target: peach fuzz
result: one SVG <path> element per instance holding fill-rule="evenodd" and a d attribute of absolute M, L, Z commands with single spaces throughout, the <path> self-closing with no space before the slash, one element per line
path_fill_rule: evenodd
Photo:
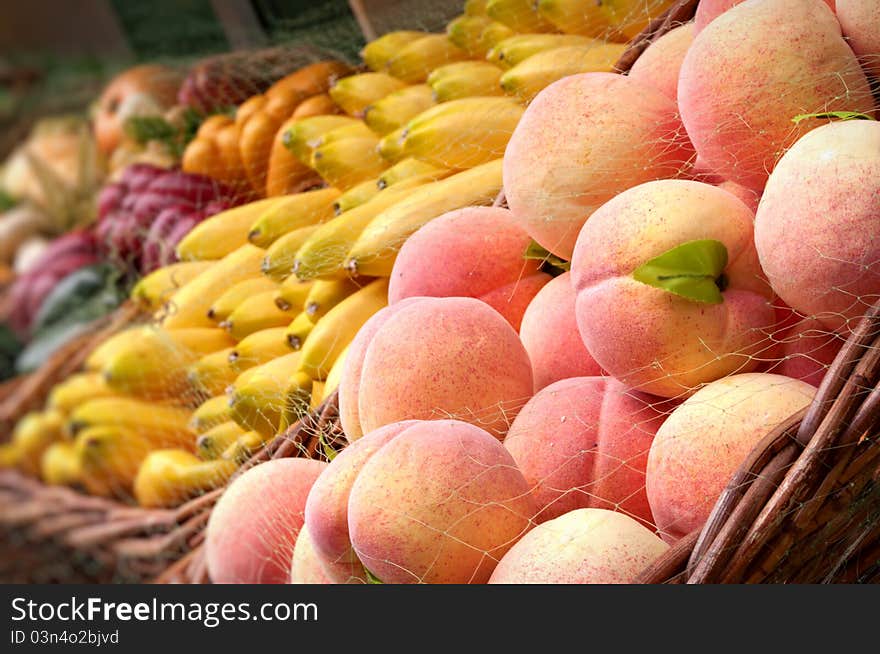
<path fill-rule="evenodd" d="M 840 26 L 823 0 L 765 0 L 736 5 L 712 21 L 695 38 L 682 64 L 678 90 L 678 104 L 687 133 L 699 156 L 716 172 L 726 179 L 760 191 L 779 158 L 800 136 L 825 123 L 828 119 L 808 118 L 795 124 L 792 119 L 801 115 L 839 111 L 873 112 L 874 105 L 867 79 L 855 56 L 841 36 Z"/>
<path fill-rule="evenodd" d="M 567 77 L 548 86 L 529 105 L 508 143 L 503 160 L 503 179 L 507 200 L 515 220 L 544 248 L 565 259 L 570 259 L 580 228 L 596 208 L 622 191 L 645 181 L 675 177 L 686 173 L 694 156 L 694 151 L 683 130 L 675 102 L 653 87 L 623 75 L 608 73 L 586 73 Z"/>
<path fill-rule="evenodd" d="M 744 0 L 701 0 L 698 4 L 694 20 L 695 28 L 695 34 L 700 32 L 707 24 L 734 6 L 744 2 Z M 834 11 L 834 0 L 823 0 Z"/>
<path fill-rule="evenodd" d="M 501 560 L 492 575 L 489 584 L 632 584 L 641 572 L 668 550 L 669 546 L 650 530 L 626 515 L 606 510 L 589 508 L 575 510 L 540 525 L 524 536 Z"/>
<path fill-rule="evenodd" d="M 761 200 L 755 222 L 755 242 L 762 266 L 773 289 L 785 303 L 802 315 L 816 318 L 829 329 L 845 334 L 856 326 L 858 320 L 880 296 L 880 132 L 880 121 L 852 120 L 828 124 L 805 135 L 782 158 L 770 178 Z"/>
<path fill-rule="evenodd" d="M 285 583 L 289 577 L 291 561 L 298 534 L 303 525 L 305 504 L 310 488 L 327 464 L 322 462 L 300 458 L 271 460 L 255 466 L 234 480 L 220 498 L 212 512 L 206 529 L 205 554 L 209 575 L 213 583 Z"/>
<path fill-rule="evenodd" d="M 473 297 L 484 301 L 502 314 L 515 329 L 519 328 L 522 315 L 529 301 L 551 277 L 539 271 L 540 261 L 524 259 L 523 254 L 531 241 L 529 235 L 514 222 L 508 209 L 489 207 L 469 207 L 447 213 L 432 220 L 410 237 L 401 248 L 394 265 L 389 284 L 389 305 L 408 297 L 426 296 L 437 297 Z M 521 295 L 525 301 L 515 301 Z"/>
<path fill-rule="evenodd" d="M 478 299 L 457 298 L 421 298 L 391 315 L 378 329 L 366 349 L 358 392 L 358 414 L 363 431 L 368 432 L 391 423 L 409 419 L 431 420 L 453 418 L 477 425 L 499 438 L 503 438 L 517 411 L 533 394 L 533 377 L 529 358 L 516 333 L 498 312 Z"/>
<path fill-rule="evenodd" d="M 647 494 L 657 527 L 665 539 L 672 541 L 702 527 L 729 480 L 755 446 L 777 426 L 812 401 L 816 389 L 807 383 L 779 375 L 760 373 L 749 373 L 726 377 L 705 386 L 674 410 L 657 432 L 648 457 L 647 474 Z"/>
<path fill-rule="evenodd" d="M 642 53 L 629 72 L 629 77 L 655 87 L 675 102 L 677 98 L 677 90 L 680 68 L 686 53 L 694 37 L 694 28 L 693 23 L 686 23 L 675 28 L 655 41 Z"/>
<path fill-rule="evenodd" d="M 531 526 L 536 507 L 525 480 L 509 453 L 495 437 L 473 425 L 454 420 L 423 421 L 410 427 L 386 444 L 368 460 L 358 475 L 351 490 L 348 507 L 349 532 L 355 553 L 366 568 L 384 583 L 486 583 L 499 559 Z"/>
<path fill-rule="evenodd" d="M 837 17 L 841 25 L 843 34 L 852 49 L 859 58 L 865 70 L 876 78 L 880 80 L 880 3 L 876 0 L 836 0 L 836 9 Z"/>
<path fill-rule="evenodd" d="M 534 379 L 534 388 L 536 392 L 556 381 L 572 377 L 601 375 L 602 371 L 585 347 L 579 333 L 575 313 L 576 296 L 572 286 L 570 272 L 565 272 L 552 280 L 538 292 L 525 311 L 520 328 L 520 337 L 532 364 Z"/>
<path fill-rule="evenodd" d="M 297 539 L 291 563 L 289 584 L 347 584 L 366 583 L 366 574 L 361 565 L 356 559 L 344 562 L 329 561 L 317 550 L 308 525 L 304 524 Z"/>
<path fill-rule="evenodd" d="M 620 511 L 649 525 L 653 522 L 645 490 L 645 470 L 648 452 L 655 433 L 664 420 L 663 403 L 654 397 L 628 390 L 619 382 L 608 377 L 580 377 L 559 381 L 538 392 L 522 409 L 513 423 L 504 442 L 533 491 L 539 510 L 536 520 L 542 522 L 580 508 L 602 508 Z"/>
<path fill-rule="evenodd" d="M 576 312 L 579 330 L 589 352 L 602 368 L 631 388 L 666 397 L 690 394 L 697 386 L 737 371 L 750 372 L 760 363 L 755 357 L 767 338 L 761 330 L 775 323 L 771 290 L 764 280 L 753 242 L 753 214 L 743 202 L 720 188 L 694 181 L 666 180 L 646 183 L 622 193 L 595 212 L 581 231 L 572 264 L 572 281 L 577 293 Z M 722 242 L 728 253 L 727 265 L 722 272 L 721 303 L 713 304 L 695 301 L 636 280 L 633 273 L 646 262 L 686 242 L 707 239 Z"/>

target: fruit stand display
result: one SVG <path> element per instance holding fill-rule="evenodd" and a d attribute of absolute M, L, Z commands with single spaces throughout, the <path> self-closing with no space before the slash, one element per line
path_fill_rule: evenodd
<path fill-rule="evenodd" d="M 629 2 L 468 0 L 443 33 L 398 29 L 368 42 L 357 64 L 314 53 L 295 61 L 275 50 L 208 61 L 176 81 L 176 97 L 152 85 L 154 111 L 122 120 L 111 112 L 99 118 L 99 148 L 129 148 L 119 169 L 96 197 L 96 222 L 61 238 L 91 245 L 64 272 L 14 282 L 16 334 L 52 330 L 59 319 L 96 303 L 120 305 L 122 293 L 101 266 L 128 280 L 125 302 L 101 334 L 77 322 L 81 341 L 56 348 L 28 388 L 2 401 L 12 435 L 0 451 L 0 532 L 14 579 L 244 583 L 559 583 L 870 582 L 880 578 L 879 383 L 880 379 L 880 128 L 877 99 L 880 9 L 868 0 L 665 0 Z M 107 87 L 112 107 L 143 76 L 137 71 Z M 242 60 L 270 74 L 258 80 L 239 71 Z M 65 260 L 47 256 L 41 272 Z M 150 160 L 161 148 L 173 162 Z"/>

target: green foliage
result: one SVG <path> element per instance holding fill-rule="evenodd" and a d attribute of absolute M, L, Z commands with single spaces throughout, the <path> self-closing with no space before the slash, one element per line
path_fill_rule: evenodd
<path fill-rule="evenodd" d="M 800 114 L 791 119 L 793 123 L 797 124 L 804 120 L 815 118 L 820 119 L 854 120 L 875 120 L 870 115 L 858 112 L 848 111 L 835 111 L 831 112 Z"/>
<path fill-rule="evenodd" d="M 174 125 L 161 116 L 133 116 L 126 121 L 124 128 L 127 135 L 138 143 L 144 145 L 151 141 L 157 141 L 163 143 L 175 157 L 180 157 L 188 144 L 194 138 L 199 127 L 206 117 L 191 108 L 187 108 L 183 113 L 180 126 Z M 218 113 L 231 113 L 230 108 L 215 112 Z"/>
<path fill-rule="evenodd" d="M 522 257 L 528 260 L 538 260 L 543 262 L 541 268 L 543 271 L 555 276 L 570 270 L 570 262 L 563 259 L 552 254 L 533 240 L 526 249 Z"/>
<path fill-rule="evenodd" d="M 685 242 L 650 260 L 634 271 L 633 276 L 636 280 L 696 302 L 715 304 L 723 302 L 722 294 L 728 283 L 723 273 L 728 261 L 727 248 L 719 241 L 707 239 Z"/>

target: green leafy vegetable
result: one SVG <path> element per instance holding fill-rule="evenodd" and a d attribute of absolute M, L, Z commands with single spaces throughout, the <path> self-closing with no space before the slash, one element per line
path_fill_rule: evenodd
<path fill-rule="evenodd" d="M 650 260 L 634 271 L 633 277 L 638 281 L 696 302 L 715 304 L 723 302 L 722 292 L 727 288 L 727 280 L 723 273 L 728 261 L 727 248 L 719 241 L 708 239 L 686 242 Z"/>
<path fill-rule="evenodd" d="M 797 124 L 804 120 L 815 118 L 822 119 L 855 120 L 853 119 L 864 120 L 875 120 L 870 115 L 858 112 L 848 111 L 834 111 L 832 112 L 827 112 L 804 114 L 797 115 L 792 120 L 793 123 Z"/>
<path fill-rule="evenodd" d="M 4 212 L 16 206 L 17 202 L 13 197 L 4 190 L 0 189 L 0 213 Z"/>
<path fill-rule="evenodd" d="M 175 156 L 180 157 L 188 144 L 195 136 L 199 127 L 206 117 L 191 108 L 187 108 L 183 113 L 180 119 L 180 125 L 173 124 L 161 116 L 132 116 L 125 122 L 124 129 L 127 135 L 138 143 L 143 145 L 151 141 L 157 141 L 165 144 Z"/>

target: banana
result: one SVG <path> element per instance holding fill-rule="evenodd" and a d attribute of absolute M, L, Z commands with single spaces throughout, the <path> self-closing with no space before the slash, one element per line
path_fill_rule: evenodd
<path fill-rule="evenodd" d="M 278 283 L 282 282 L 291 275 L 296 252 L 318 228 L 317 224 L 293 230 L 278 239 L 267 249 L 262 265 L 262 272 L 270 279 Z M 273 298 L 278 298 L 277 285 L 275 291 Z"/>
<path fill-rule="evenodd" d="M 326 396 L 325 391 L 325 382 L 316 381 L 312 380 L 312 389 L 309 406 L 309 411 L 315 411 L 321 404 Z"/>
<path fill-rule="evenodd" d="M 228 289 L 212 304 L 208 311 L 208 317 L 218 322 L 222 322 L 245 300 L 259 293 L 276 289 L 278 284 L 263 275 L 239 282 Z"/>
<path fill-rule="evenodd" d="M 388 167 L 388 163 L 378 151 L 379 139 L 374 136 L 369 138 L 351 138 L 323 145 L 317 148 L 313 153 L 311 165 L 316 172 L 329 184 L 343 190 L 349 190 L 359 183 L 375 177 Z"/>
<path fill-rule="evenodd" d="M 487 0 L 466 0 L 464 4 L 464 14 L 470 16 L 486 16 L 486 8 Z"/>
<path fill-rule="evenodd" d="M 593 44 L 585 46 L 570 46 L 541 52 L 531 57 L 505 72 L 500 81 L 501 86 L 506 93 L 514 95 L 524 102 L 529 102 L 542 90 L 554 82 L 567 76 L 587 72 L 611 72 L 616 62 L 626 48 L 625 44 L 609 43 L 600 45 Z"/>
<path fill-rule="evenodd" d="M 223 329 L 205 328 L 166 330 L 152 326 L 135 328 L 136 339 L 126 339 L 124 346 L 114 350 L 105 363 L 101 371 L 108 386 L 118 392 L 146 399 L 157 400 L 177 398 L 185 401 L 191 399 L 196 390 L 188 382 L 187 367 L 205 355 L 231 347 L 235 343 Z"/>
<path fill-rule="evenodd" d="M 618 41 L 626 42 L 634 38 L 647 27 L 651 20 L 655 18 L 672 5 L 675 0 L 603 0 L 599 7 L 602 16 L 611 28 L 613 37 Z"/>
<path fill-rule="evenodd" d="M 267 248 L 280 237 L 294 230 L 324 222 L 332 217 L 334 202 L 342 192 L 334 188 L 324 188 L 283 197 L 285 202 L 280 202 L 265 212 L 251 225 L 248 235 L 248 240 L 259 247 Z"/>
<path fill-rule="evenodd" d="M 524 33 L 533 33 L 552 32 L 556 31 L 555 26 L 537 13 L 534 4 L 534 0 L 486 0 L 486 15 L 492 19 L 507 26 L 515 32 Z"/>
<path fill-rule="evenodd" d="M 222 259 L 209 269 L 184 286 L 171 296 L 164 309 L 156 316 L 167 330 L 173 329 L 203 327 L 211 327 L 215 324 L 208 316 L 208 310 L 221 295 L 232 286 L 243 280 L 259 277 L 264 250 L 249 243 L 246 243 Z"/>
<path fill-rule="evenodd" d="M 376 101 L 365 108 L 364 113 L 365 124 L 374 132 L 383 136 L 388 134 L 402 126 L 409 120 L 435 104 L 433 91 L 426 83 L 407 86 Z"/>
<path fill-rule="evenodd" d="M 432 34 L 413 41 L 402 47 L 386 64 L 387 72 L 391 75 L 409 84 L 416 84 L 423 83 L 432 70 L 442 65 L 467 58 L 467 53 L 452 43 L 445 34 Z"/>
<path fill-rule="evenodd" d="M 373 315 L 388 304 L 388 279 L 377 279 L 347 297 L 327 312 L 315 325 L 302 347 L 298 371 L 304 372 L 317 380 L 324 380 L 341 352 L 346 348 L 363 324 Z"/>
<path fill-rule="evenodd" d="M 131 398 L 101 398 L 86 403 L 77 408 L 70 416 L 68 424 L 71 433 L 75 435 L 92 427 L 110 427 L 137 432 L 155 446 L 166 447 L 187 447 L 191 449 L 195 440 L 195 435 L 189 428 L 191 411 L 187 409 L 143 401 Z"/>
<path fill-rule="evenodd" d="M 303 163 L 307 165 L 310 163 L 313 148 L 308 144 L 319 138 L 325 133 L 341 127 L 356 124 L 363 121 L 348 116 L 334 115 L 325 115 L 306 118 L 296 122 L 284 135 L 283 139 L 285 146 Z"/>
<path fill-rule="evenodd" d="M 134 496 L 139 505 L 146 508 L 169 508 L 177 506 L 190 499 L 225 484 L 238 467 L 234 461 L 224 460 L 203 461 L 191 453 L 184 450 L 167 449 L 152 452 L 145 458 L 138 471 L 133 483 Z"/>
<path fill-rule="evenodd" d="M 303 310 L 309 317 L 313 323 L 316 323 L 338 304 L 361 288 L 363 284 L 351 279 L 320 281 L 314 283 L 304 305 Z"/>
<path fill-rule="evenodd" d="M 133 481 L 142 462 L 150 452 L 156 449 L 156 445 L 148 439 L 146 433 L 114 426 L 104 426 L 89 427 L 80 432 L 75 439 L 76 456 L 81 474 L 80 480 L 89 494 L 98 496 L 127 498 L 131 496 Z"/>
<path fill-rule="evenodd" d="M 225 327 L 236 341 L 240 341 L 251 334 L 256 332 L 274 327 L 286 326 L 293 319 L 294 314 L 279 309 L 275 302 L 276 290 L 263 292 L 248 299 L 238 306 L 221 326 Z"/>
<path fill-rule="evenodd" d="M 46 407 L 68 414 L 81 404 L 89 400 L 104 397 L 113 397 L 119 394 L 108 386 L 99 372 L 85 372 L 83 373 L 75 374 L 55 386 L 50 393 Z"/>
<path fill-rule="evenodd" d="M 25 415 L 16 423 L 8 446 L 13 455 L 12 460 L 7 462 L 14 465 L 27 474 L 33 476 L 39 475 L 42 456 L 46 449 L 55 442 L 64 440 L 65 436 L 64 424 L 66 419 L 61 412 L 52 410 L 41 412 L 32 412 Z"/>
<path fill-rule="evenodd" d="M 334 215 L 337 216 L 366 202 L 373 198 L 379 191 L 378 182 L 378 178 L 373 178 L 360 183 L 350 189 L 345 193 L 338 197 L 334 204 Z"/>
<path fill-rule="evenodd" d="M 189 429 L 196 434 L 202 434 L 231 419 L 228 400 L 225 394 L 212 397 L 201 404 L 191 415 L 188 424 Z"/>
<path fill-rule="evenodd" d="M 446 102 L 458 99 L 472 97 L 484 97 L 503 94 L 500 84 L 500 79 L 503 73 L 502 69 L 492 63 L 484 61 L 474 61 L 470 62 L 460 62 L 444 66 L 434 70 L 428 78 L 428 82 L 438 102 Z"/>
<path fill-rule="evenodd" d="M 65 485 L 75 485 L 81 481 L 81 472 L 74 442 L 59 441 L 52 444 L 45 450 L 41 458 L 40 469 L 40 475 L 45 484 L 58 486 Z"/>
<path fill-rule="evenodd" d="M 408 158 L 399 162 L 382 173 L 377 180 L 377 188 L 382 189 L 392 187 L 407 179 L 418 177 L 428 180 L 435 181 L 448 176 L 453 173 L 449 169 L 441 168 L 413 158 Z"/>
<path fill-rule="evenodd" d="M 386 135 L 379 141 L 378 150 L 379 154 L 387 161 L 394 163 L 404 158 L 403 149 L 403 145 L 405 125 Z"/>
<path fill-rule="evenodd" d="M 229 363 L 235 372 L 239 374 L 250 368 L 261 365 L 286 354 L 290 351 L 286 343 L 286 327 L 275 327 L 256 332 L 246 337 L 234 347 L 229 355 Z"/>
<path fill-rule="evenodd" d="M 293 270 L 297 280 L 319 280 L 347 279 L 349 275 L 344 268 L 345 256 L 362 231 L 376 215 L 408 196 L 416 188 L 432 180 L 420 177 L 414 177 L 398 182 L 394 187 L 383 190 L 370 201 L 347 212 L 319 227 L 296 253 Z"/>
<path fill-rule="evenodd" d="M 229 420 L 205 432 L 198 437 L 196 441 L 196 455 L 203 460 L 211 460 L 219 458 L 226 449 L 231 445 L 240 437 L 246 433 L 238 424 L 233 421 Z"/>
<path fill-rule="evenodd" d="M 457 99 L 440 105 L 424 113 L 433 115 L 427 118 L 422 114 L 408 124 L 403 153 L 439 167 L 454 169 L 465 169 L 487 163 L 503 156 L 507 144 L 524 111 L 523 107 L 510 98 L 501 97 Z"/>
<path fill-rule="evenodd" d="M 220 395 L 234 381 L 236 374 L 229 364 L 229 358 L 234 349 L 230 347 L 207 355 L 190 365 L 187 373 L 189 382 L 192 388 L 211 396 Z"/>
<path fill-rule="evenodd" d="M 275 303 L 281 310 L 288 311 L 292 309 L 297 310 L 303 307 L 307 296 L 311 289 L 312 281 L 305 281 L 301 280 L 294 275 L 290 275 L 279 287 L 275 297 Z"/>
<path fill-rule="evenodd" d="M 337 142 L 354 138 L 373 138 L 376 136 L 363 120 L 357 120 L 356 122 L 333 129 L 317 136 L 307 143 L 312 148 L 312 152 L 319 147 Z"/>
<path fill-rule="evenodd" d="M 401 30 L 387 33 L 367 44 L 361 52 L 361 56 L 366 65 L 373 71 L 380 71 L 384 70 L 388 61 L 392 58 L 406 45 L 427 35 L 427 33 L 418 31 L 405 31 Z"/>
<path fill-rule="evenodd" d="M 288 326 L 285 330 L 284 336 L 284 340 L 287 349 L 300 350 L 303 344 L 313 329 L 315 324 L 306 312 L 302 311 Z"/>
<path fill-rule="evenodd" d="M 323 397 L 326 398 L 338 388 L 342 375 L 346 358 L 350 348 L 350 342 L 338 355 L 327 375 L 323 389 Z"/>
<path fill-rule="evenodd" d="M 329 91 L 330 96 L 339 107 L 346 113 L 352 116 L 361 117 L 365 109 L 374 102 L 388 95 L 405 87 L 405 83 L 385 73 L 379 72 L 367 72 L 346 77 L 338 80 Z"/>
<path fill-rule="evenodd" d="M 234 462 L 237 466 L 242 464 L 271 438 L 255 431 L 248 431 L 240 436 L 225 450 L 220 454 L 220 459 Z"/>
<path fill-rule="evenodd" d="M 144 277 L 135 285 L 131 292 L 130 296 L 138 305 L 147 310 L 154 311 L 160 309 L 167 299 L 177 290 L 213 265 L 211 261 L 185 261 L 171 264 L 158 269 Z"/>
<path fill-rule="evenodd" d="M 450 41 L 463 50 L 471 57 L 478 59 L 483 59 L 491 48 L 498 42 L 515 34 L 512 29 L 485 16 L 470 16 L 466 14 L 451 21 L 447 26 L 447 34 Z"/>
<path fill-rule="evenodd" d="M 564 47 L 598 45 L 605 42 L 585 36 L 566 34 L 520 34 L 503 40 L 490 50 L 487 56 L 488 61 L 506 69 L 511 68 L 540 52 Z"/>
<path fill-rule="evenodd" d="M 304 372 L 300 371 L 291 376 L 285 388 L 284 395 L 284 408 L 279 429 L 284 430 L 299 420 L 307 414 L 311 405 L 311 396 L 315 383 L 311 376 Z"/>
<path fill-rule="evenodd" d="M 237 379 L 231 390 L 230 397 L 231 413 L 233 420 L 245 429 L 256 431 L 267 437 L 275 435 L 280 428 L 285 406 L 285 391 L 290 379 L 297 371 L 300 357 L 300 353 L 291 353 L 250 370 L 245 382 L 241 383 Z"/>
<path fill-rule="evenodd" d="M 275 197 L 254 202 L 218 213 L 195 226 L 177 245 L 177 256 L 182 261 L 201 261 L 222 259 L 246 243 L 249 228 L 256 218 L 280 200 Z"/>
<path fill-rule="evenodd" d="M 498 159 L 415 190 L 405 199 L 376 216 L 362 232 L 346 257 L 346 267 L 351 273 L 373 276 L 390 276 L 397 253 L 405 240 L 423 225 L 434 218 L 449 211 L 472 205 L 487 205 L 493 202 L 502 186 L 502 160 Z"/>
<path fill-rule="evenodd" d="M 138 341 L 141 336 L 141 331 L 142 327 L 131 327 L 122 330 L 111 336 L 92 351 L 87 358 L 84 364 L 84 370 L 87 372 L 100 372 L 109 360 L 118 351 L 128 348 Z"/>
<path fill-rule="evenodd" d="M 610 31 L 610 27 L 601 10 L 601 4 L 591 0 L 537 0 L 537 7 L 538 14 L 566 34 L 582 35 L 600 38 L 606 36 Z"/>

